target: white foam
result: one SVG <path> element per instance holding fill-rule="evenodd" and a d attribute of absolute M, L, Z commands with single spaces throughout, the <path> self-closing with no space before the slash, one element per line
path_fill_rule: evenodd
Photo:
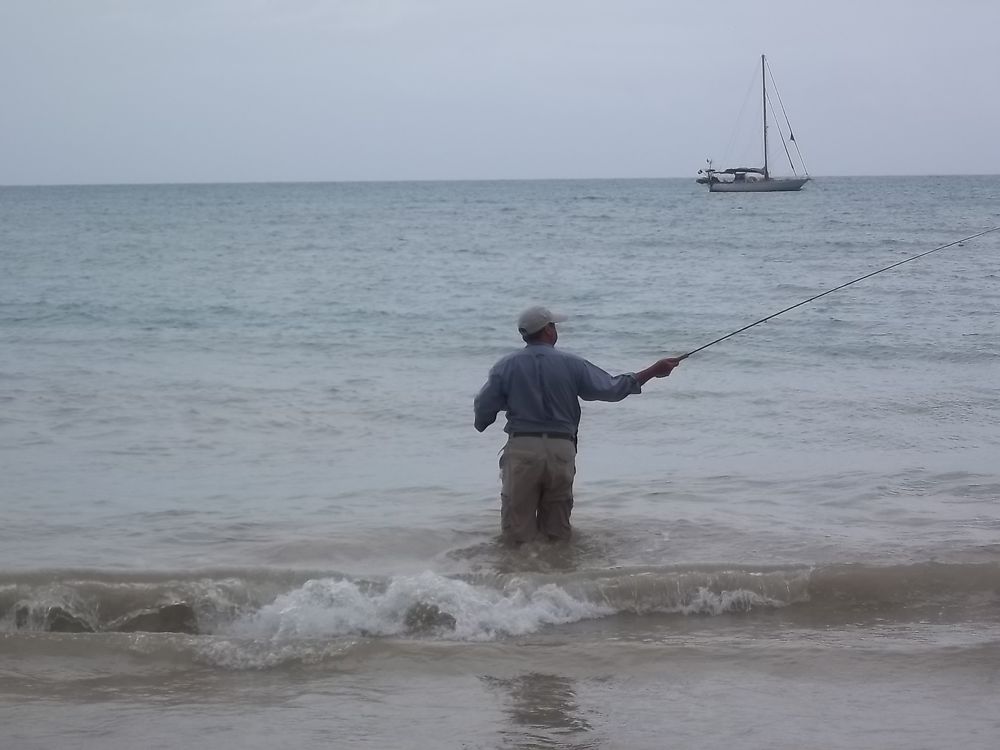
<path fill-rule="evenodd" d="M 687 601 L 672 610 L 686 615 L 720 615 L 733 612 L 748 612 L 755 608 L 784 607 L 783 603 L 749 590 L 743 589 L 715 592 L 705 587 L 700 587 Z"/>
<path fill-rule="evenodd" d="M 289 664 L 301 664 L 308 665 L 321 663 L 327 659 L 336 657 L 348 652 L 354 642 L 326 642 L 274 639 L 255 641 L 219 639 L 211 639 L 195 645 L 194 652 L 196 661 L 218 667 L 235 670 L 257 670 L 274 668 Z"/>
<path fill-rule="evenodd" d="M 344 579 L 313 579 L 232 625 L 230 634 L 258 638 L 311 638 L 359 635 L 399 636 L 407 632 L 406 613 L 417 604 L 432 605 L 455 619 L 455 628 L 437 628 L 435 635 L 442 638 L 474 641 L 491 640 L 504 635 L 521 635 L 534 632 L 547 625 L 562 624 L 613 614 L 614 610 L 606 606 L 576 599 L 559 586 L 550 583 L 534 587 L 522 580 L 511 581 L 503 590 L 479 586 L 427 572 L 418 575 L 394 577 L 385 588 L 375 588 Z"/>

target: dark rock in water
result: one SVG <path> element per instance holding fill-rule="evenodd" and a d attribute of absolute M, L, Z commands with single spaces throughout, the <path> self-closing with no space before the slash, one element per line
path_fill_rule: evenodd
<path fill-rule="evenodd" d="M 456 624 L 455 617 L 446 612 L 442 612 L 438 606 L 419 602 L 408 609 L 405 615 L 404 622 L 408 630 L 412 632 L 424 632 L 439 628 L 454 629 Z"/>
<path fill-rule="evenodd" d="M 91 633 L 95 630 L 83 619 L 74 615 L 61 607 L 51 607 L 46 614 L 45 621 L 45 630 L 51 632 L 74 633 Z"/>
<path fill-rule="evenodd" d="M 186 603 L 178 602 L 143 611 L 124 617 L 112 624 L 111 629 L 121 632 L 145 632 L 198 634 L 197 617 L 192 607 Z"/>
<path fill-rule="evenodd" d="M 16 608 L 15 613 L 15 628 L 20 629 L 25 628 L 28 624 L 30 613 L 30 608 L 26 606 L 21 606 Z"/>

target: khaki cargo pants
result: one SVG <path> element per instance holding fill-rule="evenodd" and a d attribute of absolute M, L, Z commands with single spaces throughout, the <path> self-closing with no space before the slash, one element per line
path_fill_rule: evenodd
<path fill-rule="evenodd" d="M 508 438 L 500 459 L 502 485 L 501 496 L 501 531 L 506 540 L 519 543 L 532 541 L 538 537 L 553 539 L 569 539 L 571 535 L 570 517 L 573 505 L 573 484 L 575 476 L 576 444 L 571 440 L 547 437 L 521 436 Z"/>

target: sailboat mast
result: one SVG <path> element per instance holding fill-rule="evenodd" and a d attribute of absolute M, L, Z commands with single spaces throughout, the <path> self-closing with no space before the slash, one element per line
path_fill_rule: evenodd
<path fill-rule="evenodd" d="M 762 95 L 763 129 L 764 178 L 769 179 L 768 164 L 767 139 L 767 107 L 766 84 L 765 55 L 761 54 Z"/>

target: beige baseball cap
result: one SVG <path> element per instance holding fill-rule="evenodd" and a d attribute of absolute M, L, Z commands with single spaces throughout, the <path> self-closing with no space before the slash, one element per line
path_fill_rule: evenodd
<path fill-rule="evenodd" d="M 529 335 L 537 332 L 550 323 L 557 323 L 567 321 L 567 316 L 560 314 L 554 313 L 546 307 L 542 306 L 533 306 L 523 311 L 518 318 L 518 331 L 524 335 Z"/>

